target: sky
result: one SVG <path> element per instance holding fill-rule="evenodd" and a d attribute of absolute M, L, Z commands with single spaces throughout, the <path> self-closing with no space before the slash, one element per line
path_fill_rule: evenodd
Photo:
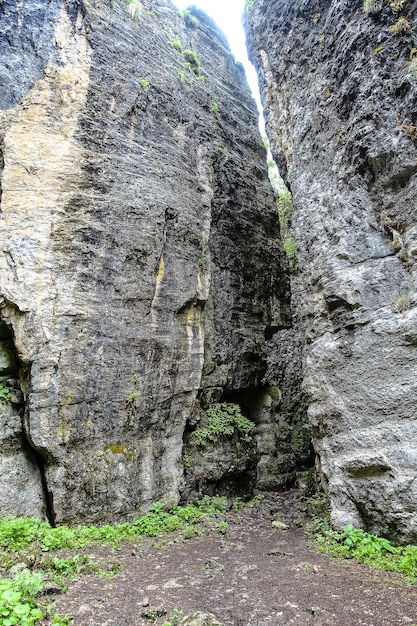
<path fill-rule="evenodd" d="M 180 9 L 186 8 L 192 5 L 197 6 L 205 11 L 214 20 L 224 33 L 228 40 L 235 59 L 244 65 L 248 82 L 254 96 L 257 102 L 259 111 L 261 109 L 257 78 L 255 70 L 249 61 L 247 55 L 245 40 L 245 36 L 242 24 L 242 16 L 244 8 L 244 0 L 173 0 L 174 4 Z"/>

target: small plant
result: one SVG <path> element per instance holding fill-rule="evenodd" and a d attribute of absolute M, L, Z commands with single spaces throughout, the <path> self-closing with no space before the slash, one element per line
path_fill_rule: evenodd
<path fill-rule="evenodd" d="M 140 15 L 142 11 L 142 7 L 139 1 L 140 0 L 124 0 L 124 1 L 127 6 L 128 11 L 133 18 L 138 18 Z"/>
<path fill-rule="evenodd" d="M 313 22 L 315 24 L 316 24 L 320 21 L 321 17 L 321 13 L 317 13 L 314 15 Z"/>
<path fill-rule="evenodd" d="M 52 624 L 55 626 L 70 626 L 73 620 L 73 618 L 67 615 L 61 616 L 59 614 L 55 614 L 53 617 Z"/>
<path fill-rule="evenodd" d="M 135 391 L 128 395 L 126 399 L 126 406 L 128 407 L 132 407 L 136 404 L 136 400 L 140 397 L 140 393 L 137 391 Z"/>
<path fill-rule="evenodd" d="M 147 80 L 143 78 L 139 77 L 138 80 L 139 84 L 143 87 L 146 88 L 150 86 L 150 82 Z M 133 384 L 135 384 L 134 382 Z"/>
<path fill-rule="evenodd" d="M 128 459 L 133 460 L 134 456 L 134 455 L 129 446 L 123 445 L 119 440 L 117 443 L 110 445 L 105 450 L 113 454 L 122 454 L 128 458 Z"/>
<path fill-rule="evenodd" d="M 299 270 L 298 266 L 297 251 L 294 236 L 290 236 L 284 239 L 283 248 L 288 260 L 289 269 L 291 274 L 297 275 Z"/>
<path fill-rule="evenodd" d="M 382 7 L 382 1 L 380 0 L 364 0 L 363 9 L 364 12 L 368 14 L 368 13 L 375 12 L 381 9 Z"/>
<path fill-rule="evenodd" d="M 180 620 L 183 614 L 183 611 L 181 611 L 175 608 L 172 615 L 169 619 L 169 621 L 165 621 L 162 625 L 163 626 L 177 626 L 180 624 Z"/>
<path fill-rule="evenodd" d="M 215 100 L 211 100 L 210 106 L 210 110 L 215 116 L 218 121 L 220 119 L 219 108 L 217 103 Z"/>
<path fill-rule="evenodd" d="M 187 9 L 183 9 L 185 10 L 179 11 L 179 14 L 184 20 L 187 25 L 192 28 L 198 28 L 199 24 L 199 22 L 197 18 L 191 14 L 191 12 Z"/>
<path fill-rule="evenodd" d="M 210 443 L 214 443 L 222 438 L 229 438 L 236 436 L 242 441 L 248 443 L 252 441 L 255 428 L 255 424 L 242 415 L 239 405 L 229 403 L 215 404 L 208 408 L 206 413 L 208 418 L 206 427 L 199 426 L 190 436 L 190 444 L 203 447 Z"/>
<path fill-rule="evenodd" d="M 10 391 L 5 385 L 3 382 L 0 382 L 0 401 L 2 402 L 6 402 L 11 400 L 11 395 Z"/>
<path fill-rule="evenodd" d="M 0 626 L 10 626 L 14 625 L 31 626 L 43 618 L 42 612 L 35 601 L 37 596 L 43 588 L 43 581 L 42 574 L 38 573 L 32 573 L 26 569 L 15 574 L 13 578 L 8 578 L 0 580 Z"/>
<path fill-rule="evenodd" d="M 406 575 L 408 583 L 413 584 L 417 582 L 417 546 L 394 547 L 387 539 L 354 528 L 351 524 L 341 533 L 332 530 L 327 522 L 322 520 L 320 524 L 316 522 L 314 536 L 319 544 L 321 550 L 337 558 L 352 559 L 375 569 L 400 573 Z"/>
<path fill-rule="evenodd" d="M 395 36 L 408 35 L 411 31 L 411 26 L 407 19 L 403 17 L 400 17 L 395 24 L 394 24 L 389 27 L 389 31 L 395 35 Z"/>
<path fill-rule="evenodd" d="M 196 75 L 197 77 L 200 76 L 200 68 L 201 64 L 196 54 L 193 50 L 187 49 L 182 52 L 186 60 L 186 64 L 184 66 Z"/>
<path fill-rule="evenodd" d="M 181 42 L 179 39 L 173 38 L 175 39 L 172 39 L 168 42 L 171 47 L 181 52 L 183 47 Z"/>
<path fill-rule="evenodd" d="M 417 140 L 417 127 L 413 124 L 408 124 L 404 123 L 401 127 L 403 131 L 410 139 Z"/>
<path fill-rule="evenodd" d="M 410 309 L 412 305 L 413 298 L 413 294 L 412 293 L 408 293 L 406 294 L 400 295 L 396 301 L 393 308 L 394 311 L 400 313 Z"/>
<path fill-rule="evenodd" d="M 177 70 L 176 75 L 179 80 L 182 84 L 186 84 L 188 80 L 187 77 L 183 71 Z"/>
<path fill-rule="evenodd" d="M 251 10 L 253 9 L 255 4 L 255 0 L 245 0 L 245 9 L 247 10 Z"/>
<path fill-rule="evenodd" d="M 382 5 L 389 5 L 393 12 L 396 13 L 400 12 L 403 8 L 406 0 L 364 0 L 363 9 L 365 13 L 369 13 L 376 12 L 382 9 Z"/>

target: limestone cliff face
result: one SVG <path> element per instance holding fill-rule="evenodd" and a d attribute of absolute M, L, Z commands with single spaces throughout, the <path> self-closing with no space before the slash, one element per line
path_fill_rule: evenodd
<path fill-rule="evenodd" d="M 417 314 L 415 290 L 417 243 L 417 138 L 416 3 L 374 2 L 372 11 L 365 13 L 362 0 L 314 0 L 296 3 L 292 0 L 256 0 L 248 14 L 249 44 L 261 78 L 268 132 L 275 157 L 292 191 L 295 210 L 293 224 L 296 233 L 302 288 L 301 312 L 306 334 L 304 357 L 304 387 L 309 400 L 309 418 L 322 471 L 330 495 L 334 525 L 339 529 L 350 523 L 404 541 L 417 539 L 417 422 L 416 418 Z"/>
<path fill-rule="evenodd" d="M 220 32 L 199 12 L 181 17 L 167 0 L 134 2 L 81 0 L 23 1 L 4 0 L 0 4 L 0 145 L 1 183 L 0 278 L 3 351 L 15 365 L 0 370 L 2 387 L 16 392 L 1 404 L 1 512 L 45 516 L 45 511 L 53 522 L 126 519 L 158 499 L 170 504 L 178 501 L 183 473 L 181 454 L 184 430 L 191 420 L 200 394 L 220 400 L 259 387 L 266 370 L 264 338 L 287 324 L 286 279 L 282 274 L 277 221 L 264 165 L 264 151 L 257 129 L 256 112 L 240 67 L 235 63 Z"/>

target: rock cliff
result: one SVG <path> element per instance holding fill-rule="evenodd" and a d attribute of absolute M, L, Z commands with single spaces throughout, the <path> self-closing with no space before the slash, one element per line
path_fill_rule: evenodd
<path fill-rule="evenodd" d="M 0 504 L 2 512 L 47 517 L 54 523 L 127 519 L 159 499 L 168 505 L 178 501 L 183 484 L 182 446 L 184 434 L 194 428 L 202 408 L 217 402 L 238 402 L 250 392 L 261 408 L 247 416 L 257 420 L 273 402 L 261 383 L 266 371 L 265 339 L 289 324 L 287 275 L 282 262 L 277 219 L 264 165 L 265 153 L 258 131 L 256 110 L 239 65 L 234 62 L 223 37 L 207 17 L 197 11 L 178 14 L 168 0 L 102 0 L 4 1 L 0 2 L 0 112 L 1 218 L 0 243 L 1 343 Z"/>
<path fill-rule="evenodd" d="M 346 0 L 254 0 L 247 12 L 249 47 L 260 76 L 268 132 L 274 156 L 294 198 L 293 228 L 296 234 L 302 298 L 298 307 L 305 328 L 304 387 L 309 403 L 309 419 L 323 477 L 331 500 L 333 525 L 340 529 L 349 523 L 400 541 L 417 540 L 417 423 L 416 416 L 417 326 L 416 289 L 417 226 L 417 55 L 417 8 L 414 2 Z"/>

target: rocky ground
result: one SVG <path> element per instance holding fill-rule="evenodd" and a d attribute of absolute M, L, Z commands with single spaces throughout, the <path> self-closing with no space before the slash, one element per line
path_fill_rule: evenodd
<path fill-rule="evenodd" d="M 138 545 L 124 544 L 113 551 L 103 547 L 88 550 L 96 561 L 121 570 L 113 579 L 86 576 L 69 584 L 68 593 L 56 596 L 51 611 L 72 616 L 74 626 L 160 626 L 167 620 L 176 625 L 182 620 L 171 617 L 182 610 L 182 619 L 198 611 L 213 614 L 218 621 L 227 626 L 307 625 L 368 626 L 393 626 L 417 624 L 417 589 L 406 585 L 398 575 L 378 572 L 350 561 L 336 560 L 315 552 L 314 547 L 305 536 L 304 527 L 306 522 L 297 492 L 269 495 L 260 504 L 227 514 L 227 529 L 223 535 L 213 531 L 187 540 L 172 537 L 165 543 L 147 539 Z M 215 624 L 203 619 L 192 624 Z"/>

